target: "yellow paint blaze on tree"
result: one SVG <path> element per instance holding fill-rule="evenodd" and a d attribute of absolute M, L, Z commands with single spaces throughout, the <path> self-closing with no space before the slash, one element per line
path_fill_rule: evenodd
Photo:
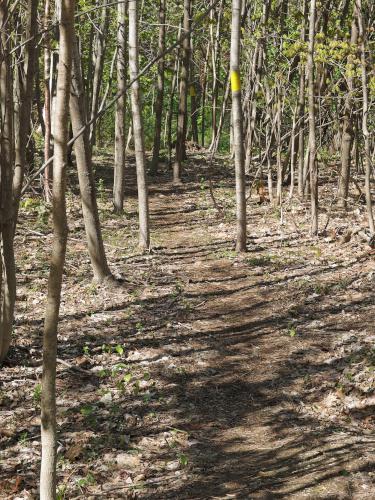
<path fill-rule="evenodd" d="M 232 71 L 231 74 L 231 84 L 232 90 L 233 92 L 237 92 L 241 90 L 241 88 L 240 75 L 238 71 Z"/>
<path fill-rule="evenodd" d="M 191 97 L 195 97 L 196 95 L 195 87 L 192 84 L 190 87 L 190 95 Z"/>

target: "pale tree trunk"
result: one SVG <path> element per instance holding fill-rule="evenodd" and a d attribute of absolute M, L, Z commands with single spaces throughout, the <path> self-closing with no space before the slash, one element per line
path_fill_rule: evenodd
<path fill-rule="evenodd" d="M 150 245 L 149 221 L 148 191 L 146 174 L 145 153 L 143 130 L 141 107 L 141 96 L 139 80 L 135 80 L 131 86 L 131 100 L 134 140 L 136 164 L 137 176 L 138 200 L 139 218 L 139 247 L 144 250 L 148 249 Z M 138 27 L 138 2 L 130 1 L 129 4 L 129 60 L 130 80 L 135 79 L 139 71 L 139 50 Z"/>
<path fill-rule="evenodd" d="M 225 116 L 230 93 L 230 76 L 229 74 L 226 82 L 225 91 L 222 103 L 221 111 L 216 135 L 213 140 L 212 144 L 210 146 L 209 150 L 212 155 L 215 155 L 219 146 L 221 135 L 224 125 Z"/>
<path fill-rule="evenodd" d="M 16 281 L 13 242 L 14 228 L 15 221 L 14 216 L 12 194 L 12 172 L 14 160 L 13 106 L 13 98 L 10 47 L 11 39 L 10 35 L 11 31 L 10 22 L 8 18 L 8 2 L 1 0 L 0 5 L 0 124 L 0 363 L 5 359 L 10 345 L 14 313 L 14 307 L 16 295 Z"/>
<path fill-rule="evenodd" d="M 353 118 L 353 101 L 352 97 L 353 91 L 353 78 L 350 73 L 347 78 L 347 90 L 345 98 L 341 145 L 341 172 L 339 180 L 338 199 L 338 205 L 343 208 L 347 209 L 347 201 L 349 189 L 351 158 L 351 152 L 353 144 L 354 135 Z M 356 21 L 356 10 L 354 7 L 351 31 L 351 44 L 356 45 L 358 37 L 358 31 Z M 354 55 L 348 55 L 348 63 L 353 64 Z"/>
<path fill-rule="evenodd" d="M 304 170 L 305 148 L 305 86 L 306 82 L 305 73 L 306 70 L 304 62 L 300 59 L 299 68 L 300 73 L 299 77 L 298 112 L 299 119 L 298 136 L 298 194 L 301 199 L 304 195 Z M 308 14 L 308 9 L 307 0 L 304 0 L 303 5 L 303 21 L 301 33 L 301 40 L 304 44 L 306 41 L 306 30 Z"/>
<path fill-rule="evenodd" d="M 112 277 L 111 273 L 108 266 L 103 243 L 96 197 L 95 183 L 93 173 L 91 152 L 88 129 L 86 129 L 74 143 L 74 147 L 76 159 L 83 214 L 88 247 L 91 263 L 95 280 L 99 282 Z M 74 136 L 84 127 L 86 113 L 79 50 L 76 40 L 72 48 L 73 54 L 71 91 L 70 102 L 69 106 L 73 131 Z"/>
<path fill-rule="evenodd" d="M 371 167 L 370 144 L 370 140 L 368 126 L 369 100 L 368 95 L 368 79 L 367 70 L 366 51 L 368 48 L 366 45 L 367 38 L 361 0 L 356 0 L 359 34 L 360 43 L 361 61 L 362 98 L 362 131 L 364 142 L 364 154 L 363 158 L 365 170 L 365 192 L 369 226 L 371 233 L 375 233 L 375 225 L 372 207 L 371 190 Z"/>
<path fill-rule="evenodd" d="M 43 338 L 43 365 L 41 411 L 41 430 L 42 452 L 40 480 L 40 500 L 54 500 L 56 496 L 56 380 L 56 367 L 57 333 L 63 271 L 65 259 L 67 236 L 66 199 L 65 200 L 66 181 L 67 147 L 69 124 L 68 114 L 71 78 L 73 31 L 75 0 L 60 0 L 58 4 L 60 17 L 59 30 L 59 57 L 55 116 L 56 122 L 54 139 L 53 182 L 52 192 L 54 236 L 52 250 Z"/>
<path fill-rule="evenodd" d="M 191 123 L 192 139 L 195 144 L 199 144 L 198 120 L 197 94 L 195 85 L 192 83 L 190 86 L 190 90 L 191 116 Z"/>
<path fill-rule="evenodd" d="M 35 68 L 36 45 L 35 36 L 37 29 L 37 16 L 38 0 L 27 0 L 27 23 L 24 35 L 25 44 L 22 51 L 22 68 L 18 66 L 18 77 L 17 82 L 18 92 L 16 92 L 17 98 L 15 105 L 16 128 L 15 132 L 15 167 L 13 181 L 13 192 L 15 208 L 15 220 L 17 220 L 19 201 L 23 182 L 26 163 L 26 155 L 28 136 L 30 131 L 31 111 L 33 95 Z"/>
<path fill-rule="evenodd" d="M 235 167 L 236 193 L 237 236 L 236 239 L 236 251 L 241 252 L 246 252 L 246 209 L 245 186 L 244 154 L 243 137 L 243 124 L 241 95 L 240 72 L 240 48 L 241 16 L 242 0 L 232 0 L 232 16 L 231 39 L 230 64 L 231 73 L 232 95 L 232 111 L 233 133 L 233 143 Z"/>
<path fill-rule="evenodd" d="M 127 2 L 118 4 L 118 20 L 117 43 L 118 48 L 117 57 L 117 80 L 118 92 L 122 93 L 116 104 L 115 131 L 115 158 L 114 173 L 113 198 L 114 212 L 118 214 L 123 213 L 125 180 L 126 141 L 125 134 L 126 95 L 127 67 L 127 45 L 126 22 Z"/>
<path fill-rule="evenodd" d="M 168 110 L 166 118 L 167 135 L 168 155 L 168 162 L 170 168 L 172 165 L 172 132 L 173 110 L 173 105 L 175 93 L 177 85 L 178 69 L 178 58 L 175 59 L 173 76 L 171 84 L 169 100 Z"/>
<path fill-rule="evenodd" d="M 108 14 L 108 10 L 106 6 L 106 0 L 103 0 L 102 5 L 101 24 L 100 22 L 99 33 L 97 33 L 95 48 L 95 58 L 92 90 L 91 111 L 91 120 L 95 117 L 98 111 L 101 85 L 103 74 L 104 62 L 106 43 L 106 39 L 108 28 L 109 19 Z M 95 145 L 96 120 L 91 124 L 90 136 L 91 146 Z"/>
<path fill-rule="evenodd" d="M 173 182 L 177 184 L 181 183 L 182 162 L 186 156 L 186 148 L 187 114 L 187 100 L 189 73 L 190 57 L 190 36 L 184 36 L 182 44 L 182 56 L 180 80 L 178 117 L 176 147 L 176 156 L 173 168 Z M 183 35 L 190 31 L 190 18 L 191 0 L 184 0 L 183 5 L 184 16 L 183 19 Z"/>
<path fill-rule="evenodd" d="M 292 121 L 291 144 L 291 148 L 290 171 L 290 183 L 289 198 L 292 198 L 293 196 L 295 184 L 295 168 L 297 156 L 296 148 L 297 143 L 296 124 L 296 119 L 298 107 L 298 103 L 293 113 Z"/>
<path fill-rule="evenodd" d="M 201 110 L 202 115 L 201 124 L 201 142 L 203 149 L 205 146 L 206 124 L 206 101 L 208 81 L 207 73 L 208 71 L 208 61 L 210 50 L 210 44 L 208 44 L 206 53 L 203 64 L 203 68 L 201 70 L 201 82 L 202 80 L 201 86 L 202 90 L 201 103 Z M 211 148 L 213 141 L 212 140 L 210 147 Z"/>
<path fill-rule="evenodd" d="M 150 169 L 152 174 L 156 174 L 158 169 L 161 135 L 164 92 L 164 74 L 165 64 L 164 57 L 161 57 L 158 63 L 157 88 L 157 93 L 155 107 L 155 126 L 153 150 L 153 155 Z M 159 35 L 158 54 L 159 56 L 165 52 L 165 39 L 166 29 L 165 25 L 166 15 L 166 0 L 160 0 L 159 5 Z"/>
<path fill-rule="evenodd" d="M 316 156 L 316 134 L 315 111 L 315 101 L 314 90 L 315 86 L 314 71 L 314 58 L 315 36 L 315 27 L 316 5 L 315 0 L 311 0 L 310 6 L 309 27 L 309 38 L 307 64 L 308 82 L 308 102 L 309 124 L 309 161 L 310 175 L 311 197 L 311 235 L 318 235 L 318 168 Z"/>
<path fill-rule="evenodd" d="M 220 36 L 222 19 L 224 7 L 224 1 L 221 0 L 217 16 L 216 29 L 214 33 L 215 8 L 211 10 L 210 15 L 211 24 L 210 25 L 210 39 L 211 53 L 212 75 L 212 134 L 211 143 L 213 143 L 215 139 L 217 131 L 217 117 L 218 97 L 219 85 L 218 70 L 219 72 L 218 63 L 220 56 Z M 211 4 L 213 4 L 213 0 L 212 0 Z"/>
<path fill-rule="evenodd" d="M 250 169 L 253 145 L 253 140 L 257 116 L 257 97 L 263 73 L 265 60 L 265 49 L 267 29 L 270 7 L 270 0 L 267 0 L 263 5 L 262 22 L 261 20 L 262 32 L 262 36 L 257 42 L 257 46 L 255 50 L 256 55 L 255 66 L 255 79 L 251 93 L 249 112 L 249 120 L 248 135 L 245 158 L 245 170 L 247 173 Z"/>
<path fill-rule="evenodd" d="M 195 73 L 193 64 L 193 57 L 194 49 L 193 40 L 193 36 L 191 36 L 190 55 L 190 68 L 189 72 L 190 76 L 190 83 L 189 87 L 190 103 L 191 128 L 191 135 L 193 143 L 199 145 L 198 122 L 198 117 L 197 96 L 196 85 L 194 75 Z"/>
<path fill-rule="evenodd" d="M 276 202 L 278 205 L 282 205 L 282 194 L 283 172 L 283 167 L 281 153 L 282 144 L 281 143 L 282 112 L 282 98 L 281 93 L 282 91 L 279 85 L 277 83 L 275 91 L 276 93 L 275 99 L 276 103 L 276 129 L 275 133 L 276 145 L 276 152 L 277 172 L 276 195 Z"/>
<path fill-rule="evenodd" d="M 51 156 L 51 95 L 50 80 L 51 58 L 50 35 L 48 30 L 50 14 L 50 0 L 45 0 L 44 23 L 44 29 L 46 29 L 44 40 L 44 121 L 45 125 L 44 148 L 44 162 L 47 162 Z M 50 177 L 51 170 L 50 166 L 47 166 L 44 173 L 44 191 L 46 200 L 50 201 Z"/>

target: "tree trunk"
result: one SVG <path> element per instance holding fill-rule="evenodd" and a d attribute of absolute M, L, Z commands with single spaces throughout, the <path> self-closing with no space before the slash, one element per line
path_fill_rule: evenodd
<path fill-rule="evenodd" d="M 106 6 L 106 0 L 103 0 L 102 7 L 100 28 L 97 34 L 95 49 L 95 58 L 92 90 L 91 111 L 91 119 L 96 116 L 99 106 L 99 101 L 103 72 L 106 43 L 106 39 L 108 28 L 109 19 L 108 14 L 108 10 Z M 95 145 L 96 120 L 91 124 L 90 136 L 91 146 Z"/>
<path fill-rule="evenodd" d="M 43 365 L 41 411 L 41 429 L 42 451 L 40 482 L 40 500 L 55 500 L 56 493 L 56 375 L 57 330 L 61 296 L 61 290 L 67 238 L 66 199 L 65 201 L 66 181 L 67 146 L 69 125 L 68 114 L 71 76 L 74 11 L 75 5 L 74 0 L 60 0 L 58 4 L 60 16 L 59 35 L 59 60 L 57 82 L 56 109 L 56 127 L 54 139 L 53 180 L 53 214 L 54 236 L 48 285 L 48 290 L 43 339 Z"/>
<path fill-rule="evenodd" d="M 246 209 L 245 186 L 244 154 L 243 139 L 243 124 L 241 94 L 240 73 L 240 48 L 241 16 L 242 0 L 232 0 L 232 16 L 231 39 L 230 64 L 231 68 L 232 102 L 233 140 L 235 166 L 236 194 L 237 231 L 236 246 L 236 251 L 241 252 L 246 251 Z"/>
<path fill-rule="evenodd" d="M 304 62 L 300 59 L 299 68 L 299 83 L 298 106 L 298 115 L 299 119 L 298 134 L 298 194 L 301 199 L 304 195 L 304 170 L 305 148 L 305 82 L 306 84 L 305 73 L 306 70 Z M 304 0 L 303 5 L 303 21 L 301 33 L 301 40 L 304 44 L 306 41 L 306 29 L 308 14 L 307 0 Z"/>
<path fill-rule="evenodd" d="M 139 247 L 144 250 L 148 249 L 150 245 L 149 224 L 148 190 L 146 174 L 145 155 L 144 141 L 141 108 L 141 96 L 139 80 L 136 80 L 131 87 L 131 99 L 135 152 L 137 176 L 139 219 Z M 130 79 L 133 80 L 137 75 L 139 71 L 139 50 L 138 27 L 138 2 L 130 1 L 129 4 L 129 59 Z"/>
<path fill-rule="evenodd" d="M 178 58 L 175 59 L 173 76 L 171 84 L 169 102 L 168 110 L 166 118 L 167 130 L 168 159 L 168 163 L 170 168 L 172 165 L 172 133 L 173 111 L 173 106 L 175 93 L 177 85 L 178 69 Z"/>
<path fill-rule="evenodd" d="M 158 63 L 157 88 L 157 93 L 155 107 L 155 129 L 154 134 L 153 155 L 150 170 L 153 175 L 157 174 L 159 159 L 161 135 L 164 92 L 164 74 L 165 64 L 164 57 L 161 57 Z M 165 52 L 165 38 L 166 30 L 165 26 L 166 14 L 166 0 L 160 0 L 159 5 L 159 37 L 158 54 L 159 56 Z"/>
<path fill-rule="evenodd" d="M 245 170 L 247 173 L 250 169 L 251 160 L 253 145 L 253 139 L 257 117 L 257 105 L 258 93 L 261 82 L 264 67 L 266 37 L 267 35 L 267 29 L 270 7 L 270 1 L 268 0 L 263 5 L 262 21 L 261 22 L 262 36 L 257 42 L 257 46 L 254 52 L 257 54 L 255 64 L 255 81 L 252 88 L 249 106 L 249 120 L 248 135 L 245 158 Z"/>
<path fill-rule="evenodd" d="M 88 129 L 76 140 L 74 144 L 81 198 L 83 215 L 90 258 L 95 280 L 99 283 L 112 276 L 108 266 L 103 243 L 96 197 L 95 183 L 93 174 L 91 152 Z M 69 106 L 73 131 L 73 135 L 76 135 L 83 127 L 85 123 L 84 117 L 86 116 L 85 103 L 81 70 L 80 57 L 78 43 L 75 41 L 72 48 L 73 53 L 72 72 L 71 93 Z"/>
<path fill-rule="evenodd" d="M 51 59 L 50 34 L 48 30 L 50 14 L 50 0 L 45 0 L 44 23 L 44 28 L 46 30 L 44 41 L 44 119 L 45 125 L 44 148 L 44 162 L 47 162 L 51 156 L 51 96 L 50 81 Z M 51 169 L 48 165 L 44 173 L 44 191 L 46 200 L 50 201 L 50 177 Z"/>
<path fill-rule="evenodd" d="M 14 159 L 13 100 L 12 77 L 10 49 L 11 37 L 11 28 L 8 16 L 8 2 L 2 1 L 0 5 L 0 131 L 0 364 L 7 355 L 11 339 L 16 293 L 16 282 L 13 241 L 15 219 L 14 215 L 12 195 L 12 174 Z"/>
<path fill-rule="evenodd" d="M 315 85 L 314 72 L 314 57 L 315 35 L 315 27 L 316 5 L 315 0 L 311 0 L 310 6 L 309 29 L 309 38 L 307 63 L 308 81 L 308 102 L 309 124 L 309 159 L 310 175 L 311 197 L 311 235 L 318 235 L 318 167 L 316 159 L 316 134 L 315 111 L 315 104 L 314 89 Z"/>
<path fill-rule="evenodd" d="M 366 50 L 367 50 L 366 43 L 367 39 L 366 34 L 365 23 L 362 8 L 362 0 L 356 0 L 360 43 L 361 61 L 362 98 L 363 103 L 362 110 L 362 132 L 364 140 L 364 154 L 363 158 L 365 170 L 365 193 L 369 227 L 371 232 L 375 233 L 375 226 L 374 217 L 372 209 L 371 188 L 371 168 L 370 145 L 370 140 L 368 126 L 369 101 L 368 96 L 368 78 L 367 73 Z"/>
<path fill-rule="evenodd" d="M 18 77 L 17 86 L 19 91 L 16 92 L 17 98 L 15 108 L 15 116 L 17 120 L 15 138 L 15 167 L 13 179 L 13 192 L 15 208 L 15 222 L 17 219 L 18 209 L 26 163 L 26 156 L 28 137 L 30 131 L 31 113 L 33 94 L 35 67 L 36 46 L 35 37 L 37 30 L 37 14 L 38 0 L 28 0 L 27 5 L 27 25 L 24 35 L 24 39 L 26 43 L 22 51 L 22 58 L 23 62 L 22 67 L 18 66 Z"/>
<path fill-rule="evenodd" d="M 113 197 L 114 212 L 118 214 L 123 213 L 124 198 L 126 149 L 125 126 L 126 104 L 127 97 L 125 92 L 126 88 L 127 72 L 127 47 L 126 20 L 127 2 L 118 4 L 118 20 L 117 43 L 118 48 L 117 57 L 117 80 L 118 92 L 122 93 L 116 104 L 115 133 L 115 159 L 114 174 Z"/>
<path fill-rule="evenodd" d="M 186 36 L 183 38 L 182 49 L 183 54 L 182 56 L 180 82 L 179 104 L 177 130 L 176 149 L 176 156 L 173 168 L 173 182 L 177 184 L 181 183 L 182 163 L 183 160 L 186 156 L 186 148 L 187 112 L 187 100 L 190 58 L 190 36 Z M 183 5 L 184 12 L 183 25 L 183 34 L 187 33 L 190 29 L 190 18 L 191 0 L 184 0 Z"/>
<path fill-rule="evenodd" d="M 344 115 L 341 142 L 341 172 L 339 180 L 338 199 L 338 205 L 346 210 L 347 207 L 347 200 L 348 196 L 350 175 L 351 153 L 354 136 L 354 132 L 352 112 L 353 102 L 352 98 L 353 90 L 353 78 L 350 73 L 347 80 L 348 82 L 345 99 L 344 110 Z M 354 7 L 351 31 L 351 44 L 356 45 L 358 40 L 358 31 L 356 21 L 356 10 Z M 348 55 L 348 64 L 353 64 L 353 55 Z"/>

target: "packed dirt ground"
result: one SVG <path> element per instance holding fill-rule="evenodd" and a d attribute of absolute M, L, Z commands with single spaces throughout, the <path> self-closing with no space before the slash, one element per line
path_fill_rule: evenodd
<path fill-rule="evenodd" d="M 235 216 L 232 164 L 226 157 L 215 160 L 214 192 L 219 211 L 215 208 L 209 191 L 207 157 L 195 153 L 188 164 L 183 185 L 173 188 L 166 165 L 150 185 L 152 249 L 143 256 L 137 250 L 137 222 L 134 165 L 127 172 L 126 215 L 114 216 L 110 199 L 112 162 L 110 156 L 97 157 L 96 173 L 104 237 L 110 268 L 122 280 L 117 288 L 92 283 L 78 193 L 68 194 L 69 238 L 59 332 L 58 371 L 58 499 L 112 499 L 129 498 L 152 499 L 274 499 L 375 499 L 374 466 L 375 254 L 353 229 L 366 225 L 365 206 L 353 190 L 347 215 L 338 209 L 322 188 L 321 227 L 328 226 L 319 238 L 309 237 L 309 204 L 285 198 L 282 211 L 260 202 L 255 191 L 249 201 L 249 253 L 238 258 L 234 250 Z M 42 333 L 51 240 L 48 208 L 31 194 L 22 205 L 16 240 L 18 271 L 18 301 L 13 343 L 8 360 L 0 372 L 0 499 L 37 499 L 40 452 L 39 417 Z M 70 186 L 78 185 L 72 176 Z"/>

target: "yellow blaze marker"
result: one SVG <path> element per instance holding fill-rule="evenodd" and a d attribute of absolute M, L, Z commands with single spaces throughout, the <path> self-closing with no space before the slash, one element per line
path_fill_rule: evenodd
<path fill-rule="evenodd" d="M 240 75 L 238 71 L 232 71 L 231 74 L 231 84 L 232 90 L 233 92 L 237 92 L 241 90 L 241 88 Z"/>
<path fill-rule="evenodd" d="M 195 97 L 196 95 L 195 87 L 194 86 L 190 86 L 190 95 L 191 97 Z"/>

